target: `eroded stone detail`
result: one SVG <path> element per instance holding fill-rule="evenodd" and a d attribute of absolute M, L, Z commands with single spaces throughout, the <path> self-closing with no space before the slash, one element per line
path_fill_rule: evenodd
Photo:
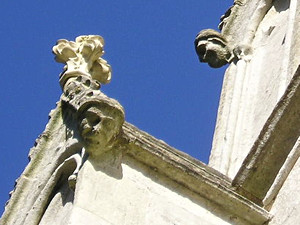
<path fill-rule="evenodd" d="M 75 42 L 62 39 L 58 40 L 56 45 L 53 48 L 53 52 L 55 55 L 55 61 L 66 64 L 64 71 L 61 75 L 60 82 L 62 88 L 69 77 L 76 77 L 80 74 L 84 75 L 100 83 L 106 84 L 110 82 L 111 78 L 111 68 L 109 64 L 103 59 L 101 57 L 104 53 L 103 47 L 104 45 L 104 40 L 101 36 L 95 35 L 89 35 L 85 36 L 80 36 L 76 38 Z"/>
<path fill-rule="evenodd" d="M 237 46 L 233 49 L 233 54 L 235 59 L 239 60 L 250 61 L 251 59 L 251 58 L 253 51 L 251 46 L 247 44 L 241 44 Z"/>
<path fill-rule="evenodd" d="M 227 25 L 227 21 L 229 18 L 231 14 L 236 8 L 237 7 L 244 6 L 246 4 L 246 0 L 235 0 L 233 5 L 226 11 L 224 15 L 221 16 L 219 25 L 218 26 L 219 30 L 223 30 L 223 28 Z"/>
<path fill-rule="evenodd" d="M 78 173 L 83 164 L 85 159 L 86 159 L 85 148 L 82 148 L 80 155 L 79 153 L 78 153 L 71 156 L 67 159 L 64 161 L 72 160 L 76 163 L 76 167 L 72 174 L 68 177 L 68 184 L 70 189 L 75 190 L 76 184 Z"/>
<path fill-rule="evenodd" d="M 81 143 L 89 157 L 96 157 L 100 155 L 115 146 L 118 134 L 122 134 L 122 126 L 124 122 L 124 111 L 121 105 L 115 100 L 108 97 L 99 90 L 102 84 L 109 83 L 111 78 L 111 67 L 104 59 L 100 58 L 103 54 L 104 39 L 100 36 L 92 35 L 82 36 L 77 37 L 75 42 L 64 40 L 59 40 L 56 46 L 53 47 L 53 52 L 56 56 L 56 61 L 66 64 L 63 72 L 60 76 L 60 83 L 63 91 L 62 100 L 64 108 L 64 114 L 72 118 L 72 125 L 77 124 L 70 131 Z M 82 164 L 82 157 L 73 156 L 78 166 L 74 172 L 69 178 L 70 187 L 74 187 L 74 182 L 76 182 L 76 176 Z"/>
<path fill-rule="evenodd" d="M 87 147 L 88 152 L 91 156 L 95 156 L 99 155 L 108 150 L 114 145 L 118 135 L 122 133 L 122 126 L 124 122 L 124 112 L 122 107 L 117 101 L 110 99 L 105 96 L 99 96 L 99 101 L 88 101 L 79 108 L 77 115 L 78 128 L 80 136 L 83 138 L 84 142 Z"/>
<path fill-rule="evenodd" d="M 223 66 L 230 62 L 230 61 L 232 57 L 232 53 L 231 49 L 228 45 L 227 41 L 223 35 L 216 31 L 211 29 L 205 29 L 200 32 L 197 36 L 194 43 L 197 54 L 199 58 L 200 62 L 204 62 L 210 64 L 208 65 L 214 68 L 218 68 Z"/>
<path fill-rule="evenodd" d="M 235 8 L 235 5 L 234 5 L 232 6 L 226 11 L 224 15 L 221 16 L 219 25 L 218 26 L 219 30 L 223 31 L 222 30 L 224 26 L 225 27 L 227 23 L 227 21 L 232 12 L 234 6 Z"/>

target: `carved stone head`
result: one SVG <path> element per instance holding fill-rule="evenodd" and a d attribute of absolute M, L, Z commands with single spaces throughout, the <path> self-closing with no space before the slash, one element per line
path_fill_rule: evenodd
<path fill-rule="evenodd" d="M 224 37 L 218 32 L 214 30 L 210 29 L 205 29 L 207 30 L 202 30 L 197 36 L 194 43 L 197 54 L 199 58 L 200 62 L 204 62 L 208 63 L 210 67 L 217 68 L 221 67 L 224 65 L 228 63 L 232 55 L 230 50 Z"/>
<path fill-rule="evenodd" d="M 87 146 L 92 152 L 89 151 L 90 154 L 100 154 L 94 151 L 100 151 L 105 149 L 111 145 L 115 139 L 116 136 L 120 133 L 122 126 L 124 122 L 124 112 L 122 108 L 117 101 L 107 98 L 107 99 L 100 101 L 87 102 L 87 103 L 81 106 L 78 112 L 78 129 L 80 134 L 84 141 Z"/>

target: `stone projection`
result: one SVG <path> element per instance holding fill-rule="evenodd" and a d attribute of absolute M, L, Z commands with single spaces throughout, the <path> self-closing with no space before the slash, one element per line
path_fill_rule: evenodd
<path fill-rule="evenodd" d="M 65 64 L 64 70 L 60 75 L 60 83 L 63 93 L 56 109 L 49 114 L 51 118 L 46 130 L 37 141 L 36 148 L 31 149 L 30 156 L 31 162 L 25 170 L 16 187 L 21 186 L 15 190 L 8 205 L 10 211 L 18 213 L 18 217 L 6 219 L 5 214 L 2 220 L 7 224 L 67 224 L 72 208 L 78 173 L 86 160 L 97 159 L 111 151 L 117 154 L 117 143 L 123 138 L 116 138 L 122 131 L 122 126 L 124 122 L 124 111 L 122 107 L 117 101 L 106 96 L 99 89 L 102 84 L 109 83 L 111 78 L 111 68 L 102 57 L 104 41 L 100 35 L 78 36 L 75 41 L 58 40 L 57 45 L 52 48 L 56 61 Z M 34 190 L 26 195 L 22 194 L 27 190 Z M 19 201 L 23 201 L 23 205 L 15 206 Z M 13 196 L 18 196 L 16 201 Z"/>
<path fill-rule="evenodd" d="M 196 51 L 199 57 L 200 62 L 205 62 L 209 64 L 210 66 L 214 68 L 218 68 L 223 66 L 228 63 L 231 59 L 232 51 L 228 45 L 226 39 L 218 32 L 211 29 L 205 29 L 207 30 L 202 30 L 197 36 L 194 43 Z"/>
<path fill-rule="evenodd" d="M 45 130 L 36 141 L 35 145 L 29 152 L 30 161 L 15 185 L 0 221 L 1 225 L 28 225 L 47 224 L 90 225 L 151 224 L 169 225 L 173 224 L 206 225 L 265 225 L 298 224 L 300 220 L 300 180 L 299 173 L 300 167 L 298 159 L 300 155 L 300 40 L 299 36 L 300 4 L 297 0 L 239 0 L 221 17 L 220 32 L 208 28 L 199 32 L 194 42 L 194 46 L 200 62 L 206 63 L 213 68 L 228 66 L 225 73 L 209 166 L 155 138 L 125 121 L 124 109 L 118 101 L 107 96 L 100 91 L 101 85 L 108 84 L 111 79 L 111 67 L 102 57 L 104 53 L 104 39 L 97 35 L 86 35 L 77 37 L 75 41 L 59 40 L 53 49 L 56 61 L 65 64 L 63 71 L 59 77 L 62 94 L 55 109 L 50 112 L 50 118 Z"/>
<path fill-rule="evenodd" d="M 218 46 L 217 52 L 225 52 L 232 48 L 232 59 L 227 61 L 228 67 L 225 74 L 212 150 L 209 165 L 233 179 L 232 183 L 238 192 L 269 210 L 275 215 L 269 224 L 297 224 L 299 220 L 299 214 L 295 200 L 300 198 L 297 194 L 300 181 L 295 171 L 299 169 L 298 161 L 299 155 L 299 141 L 300 129 L 299 125 L 300 119 L 299 83 L 300 69 L 299 27 L 300 15 L 299 2 L 295 0 L 275 0 L 245 1 L 235 1 L 233 6 L 222 16 L 220 25 L 221 33 L 217 35 L 225 41 L 226 45 L 214 41 Z M 202 53 L 196 47 L 196 52 L 200 58 Z M 207 63 L 212 67 L 216 67 L 209 63 L 215 61 L 211 58 Z M 216 61 L 220 59 L 220 54 L 215 54 Z M 195 43 L 201 44 L 197 35 Z"/>
<path fill-rule="evenodd" d="M 271 219 L 267 211 L 236 192 L 228 178 L 195 159 L 125 122 L 124 109 L 116 100 L 110 98 L 99 90 L 102 84 L 107 84 L 111 79 L 111 68 L 102 57 L 104 41 L 102 37 L 95 35 L 79 36 L 75 41 L 59 40 L 53 48 L 56 61 L 65 64 L 63 71 L 60 75 L 59 80 L 63 93 L 55 109 L 51 111 L 48 125 L 29 153 L 30 162 L 16 183 L 15 188 L 0 220 L 0 224 L 26 224 L 68 224 L 72 225 L 93 224 L 159 224 L 163 225 L 172 224 L 207 224 L 213 225 L 228 224 L 261 224 Z M 229 56 L 227 52 L 218 55 L 226 58 L 216 62 L 223 64 L 228 61 Z M 205 58 L 212 49 L 220 50 L 215 46 L 209 45 Z M 217 39 L 222 43 L 226 43 L 221 37 L 213 37 L 213 41 Z"/>
<path fill-rule="evenodd" d="M 275 106 L 284 93 L 298 66 L 294 56 L 298 54 L 298 44 L 295 31 L 297 24 L 297 7 L 293 1 L 277 1 L 265 0 L 263 1 L 235 1 L 234 5 L 229 9 L 221 19 L 220 28 L 222 29 L 219 35 L 225 44 L 216 44 L 219 48 L 218 52 L 227 51 L 231 49 L 232 53 L 231 60 L 227 61 L 230 64 L 225 74 L 222 96 L 221 96 L 218 119 L 215 134 L 212 153 L 209 164 L 223 173 L 233 178 L 240 167 L 243 160 L 246 156 L 251 148 Z M 199 43 L 197 37 L 195 42 Z M 218 43 L 214 41 L 211 43 Z"/>

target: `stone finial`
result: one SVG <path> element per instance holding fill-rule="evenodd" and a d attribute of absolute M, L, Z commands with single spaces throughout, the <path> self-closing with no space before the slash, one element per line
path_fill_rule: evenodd
<path fill-rule="evenodd" d="M 196 51 L 199 58 L 200 62 L 205 62 L 209 64 L 209 66 L 214 67 L 212 68 L 217 68 L 221 67 L 229 62 L 231 58 L 232 54 L 232 53 L 229 47 L 225 38 L 218 32 L 214 30 L 210 29 L 205 29 L 200 32 L 196 37 L 195 41 L 194 42 Z"/>
<path fill-rule="evenodd" d="M 63 88 L 68 79 L 72 77 L 85 76 L 100 83 L 105 84 L 110 82 L 111 78 L 111 68 L 109 64 L 103 59 L 101 57 L 104 53 L 103 47 L 104 45 L 104 40 L 101 36 L 95 35 L 88 35 L 84 36 L 80 36 L 76 38 L 75 42 L 62 39 L 58 40 L 56 45 L 53 48 L 53 52 L 55 55 L 55 61 L 66 64 L 64 71 L 61 75 L 60 80 L 61 87 Z"/>

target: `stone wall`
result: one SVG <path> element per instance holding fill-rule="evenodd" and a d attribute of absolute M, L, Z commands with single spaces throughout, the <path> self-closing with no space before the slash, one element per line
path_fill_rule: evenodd
<path fill-rule="evenodd" d="M 220 102 L 218 117 L 210 162 L 211 166 L 232 178 L 235 176 L 245 158 L 256 140 L 268 118 L 285 91 L 285 90 L 297 68 L 299 63 L 296 59 L 300 56 L 298 48 L 299 42 L 298 34 L 294 31 L 299 24 L 298 2 L 292 1 L 280 1 L 276 0 L 272 2 L 270 1 L 245 1 L 244 5 L 236 5 L 232 11 L 232 16 L 236 19 L 227 22 L 222 32 L 224 36 L 230 44 L 233 50 L 234 58 L 230 63 L 225 75 L 222 94 Z M 243 28 L 238 30 L 238 26 Z"/>

